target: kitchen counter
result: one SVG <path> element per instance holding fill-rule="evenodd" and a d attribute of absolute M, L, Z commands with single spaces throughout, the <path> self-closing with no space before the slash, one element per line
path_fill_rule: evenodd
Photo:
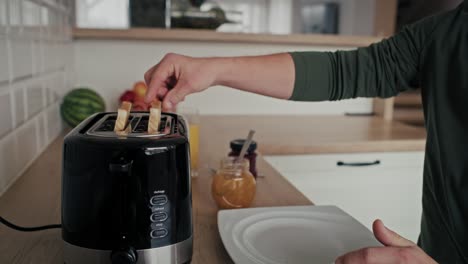
<path fill-rule="evenodd" d="M 371 117 L 268 117 L 208 116 L 201 119 L 200 157 L 202 166 L 200 176 L 192 181 L 194 226 L 194 246 L 193 263 L 232 263 L 219 237 L 216 220 L 217 208 L 210 195 L 211 168 L 216 168 L 220 158 L 228 153 L 228 140 L 245 136 L 250 128 L 257 130 L 255 137 L 263 154 L 296 154 L 336 152 L 424 150 L 424 142 L 425 134 L 423 130 Z M 60 222 L 60 191 L 62 135 L 50 145 L 47 149 L 0 199 L 0 215 L 19 225 L 34 226 Z M 63 263 L 60 230 L 51 230 L 29 233 L 17 232 L 0 224 L 0 263 Z M 270 206 L 307 205 L 313 204 L 259 156 L 258 169 L 265 176 L 258 179 L 257 192 L 253 207 Z"/>
<path fill-rule="evenodd" d="M 210 30 L 190 29 L 170 29 L 170 30 L 154 28 L 107 29 L 74 28 L 73 33 L 74 39 L 127 40 L 150 40 L 173 41 L 193 41 L 216 42 L 245 43 L 278 44 L 321 46 L 356 47 L 363 47 L 379 41 L 383 38 L 368 36 L 354 36 L 336 35 L 314 34 L 291 34 L 287 35 L 269 34 L 237 33 L 227 33 Z"/>

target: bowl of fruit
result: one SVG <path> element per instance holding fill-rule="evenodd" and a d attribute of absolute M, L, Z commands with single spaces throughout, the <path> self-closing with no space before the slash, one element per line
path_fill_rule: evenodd
<path fill-rule="evenodd" d="M 147 87 L 146 83 L 142 81 L 139 81 L 134 84 L 132 89 L 131 90 L 127 90 L 120 96 L 119 101 L 121 104 L 123 101 L 127 101 L 132 103 L 132 111 L 148 111 L 150 107 L 150 104 L 146 103 L 144 99 L 145 99 L 146 91 L 147 91 Z"/>

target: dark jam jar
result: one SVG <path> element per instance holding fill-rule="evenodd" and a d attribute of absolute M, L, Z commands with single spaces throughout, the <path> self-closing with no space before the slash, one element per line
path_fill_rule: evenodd
<path fill-rule="evenodd" d="M 248 160 L 250 164 L 250 171 L 253 175 L 256 179 L 257 177 L 257 172 L 256 163 L 257 153 L 255 152 L 257 148 L 257 143 L 254 141 L 252 141 L 244 157 L 244 158 Z M 238 139 L 236 140 L 232 140 L 230 143 L 231 152 L 227 155 L 230 157 L 238 157 L 245 141 L 244 139 Z"/>

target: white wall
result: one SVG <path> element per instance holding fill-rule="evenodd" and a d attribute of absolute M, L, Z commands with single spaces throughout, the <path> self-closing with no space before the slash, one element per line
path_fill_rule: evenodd
<path fill-rule="evenodd" d="M 118 97 L 126 89 L 130 88 L 135 81 L 142 80 L 144 72 L 150 67 L 158 62 L 166 53 L 173 52 L 195 56 L 228 56 L 261 54 L 299 50 L 317 50 L 322 51 L 335 49 L 323 47 L 291 46 L 256 44 L 242 44 L 193 42 L 141 41 L 113 41 L 79 40 L 75 42 L 75 55 L 76 85 L 90 86 L 98 91 L 105 99 L 109 110 L 116 109 Z M 302 114 L 342 114 L 346 112 L 372 112 L 372 99 L 365 99 L 349 100 L 338 102 L 310 103 L 301 103 L 279 100 L 237 91 L 223 87 L 214 87 L 202 93 L 190 96 L 186 99 L 185 104 L 198 107 L 202 114 Z"/>
<path fill-rule="evenodd" d="M 54 1 L 0 0 L 0 196 L 62 130 L 62 124 L 59 111 L 59 94 L 63 94 L 71 86 L 72 58 L 71 27 L 69 23 L 71 1 Z"/>

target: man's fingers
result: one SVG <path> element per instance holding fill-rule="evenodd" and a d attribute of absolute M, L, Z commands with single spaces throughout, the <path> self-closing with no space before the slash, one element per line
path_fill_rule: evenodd
<path fill-rule="evenodd" d="M 157 95 L 155 95 L 159 98 L 157 99 L 161 99 L 164 98 L 167 94 L 169 90 L 169 89 L 165 87 L 160 87 L 162 88 L 158 89 Z"/>
<path fill-rule="evenodd" d="M 158 65 L 158 64 L 152 67 L 144 74 L 144 78 L 147 85 L 149 85 L 151 81 L 152 77 L 153 74 Z"/>
<path fill-rule="evenodd" d="M 385 226 L 381 220 L 376 220 L 373 224 L 373 231 L 376 238 L 378 240 L 383 244 L 386 246 L 403 247 L 407 247 L 414 246 L 416 245 L 412 242 L 404 238 L 395 232 L 391 230 L 386 227 Z"/>
<path fill-rule="evenodd" d="M 190 89 L 189 89 L 183 84 L 177 84 L 173 89 L 169 90 L 164 98 L 163 105 L 163 109 L 166 111 L 173 111 L 178 103 L 182 102 L 189 93 L 190 95 Z"/>
<path fill-rule="evenodd" d="M 157 88 L 149 88 L 149 86 L 145 97 L 145 102 L 148 103 L 152 102 L 156 97 L 157 91 L 158 93 Z"/>
<path fill-rule="evenodd" d="M 148 103 L 152 102 L 160 92 L 159 89 L 163 88 L 167 89 L 167 80 L 171 73 L 167 74 L 166 74 L 162 72 L 162 69 L 156 68 L 151 77 L 151 79 L 148 85 L 148 88 L 145 100 Z"/>
<path fill-rule="evenodd" d="M 384 264 L 388 264 L 399 263 L 399 252 L 397 248 L 373 247 L 375 248 L 366 248 L 354 251 L 346 254 L 336 259 L 335 264 L 369 264 L 373 263 Z"/>

